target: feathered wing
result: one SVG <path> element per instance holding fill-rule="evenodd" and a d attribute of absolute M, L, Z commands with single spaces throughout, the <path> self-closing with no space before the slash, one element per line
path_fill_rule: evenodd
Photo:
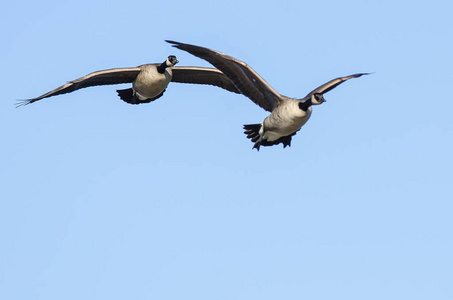
<path fill-rule="evenodd" d="M 363 75 L 368 75 L 371 73 L 356 73 L 358 74 L 348 75 L 350 76 L 341 77 L 334 79 L 318 87 L 309 93 L 305 98 L 309 98 L 312 95 L 316 93 L 322 94 L 326 93 L 335 88 L 342 83 L 350 79 L 355 78 L 361 77 Z"/>
<path fill-rule="evenodd" d="M 250 67 L 245 63 L 232 57 L 220 52 L 206 48 L 188 44 L 167 40 L 167 42 L 173 44 L 174 47 L 188 52 L 209 62 L 223 73 L 233 82 L 240 92 L 252 100 L 256 104 L 268 111 L 272 111 L 278 104 L 281 96 L 260 76 Z"/>
<path fill-rule="evenodd" d="M 236 93 L 241 94 L 240 90 L 236 86 L 227 76 L 217 69 L 213 68 L 195 67 L 172 67 L 172 82 L 186 83 L 197 84 L 203 84 L 216 86 L 224 89 L 228 91 Z"/>
<path fill-rule="evenodd" d="M 98 71 L 94 72 L 82 77 L 69 82 L 53 90 L 38 97 L 30 99 L 22 100 L 18 100 L 22 102 L 18 106 L 26 105 L 45 98 L 68 93 L 84 88 L 93 86 L 108 85 L 124 83 L 130 83 L 134 81 L 141 69 L 135 66 L 134 68 L 118 68 Z"/>

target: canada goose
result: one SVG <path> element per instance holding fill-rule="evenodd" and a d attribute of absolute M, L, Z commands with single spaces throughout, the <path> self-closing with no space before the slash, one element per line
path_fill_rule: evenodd
<path fill-rule="evenodd" d="M 119 96 L 123 101 L 132 104 L 148 103 L 161 97 L 170 81 L 184 83 L 207 84 L 217 86 L 236 93 L 241 93 L 235 86 L 223 73 L 218 70 L 213 68 L 191 67 L 173 67 L 178 61 L 174 55 L 169 55 L 165 62 L 158 64 L 145 64 L 137 67 L 127 68 L 119 68 L 97 71 L 72 81 L 36 98 L 21 100 L 18 106 L 26 105 L 45 98 L 57 95 L 68 93 L 91 86 L 108 85 L 124 83 L 132 83 L 132 88 L 120 90 L 116 90 Z"/>
<path fill-rule="evenodd" d="M 166 42 L 173 44 L 173 47 L 186 51 L 194 55 L 207 61 L 221 71 L 234 83 L 241 93 L 251 99 L 253 102 L 271 113 L 261 124 L 244 125 L 245 133 L 254 143 L 253 147 L 259 151 L 260 146 L 270 146 L 282 143 L 284 148 L 290 146 L 292 138 L 310 118 L 312 111 L 312 105 L 318 105 L 326 101 L 322 95 L 333 89 L 346 80 L 359 77 L 363 75 L 367 75 L 370 73 L 360 73 L 334 79 L 320 86 L 312 91 L 306 96 L 300 99 L 289 98 L 278 93 L 259 75 L 249 66 L 245 63 L 223 53 L 203 47 L 167 40 Z"/>

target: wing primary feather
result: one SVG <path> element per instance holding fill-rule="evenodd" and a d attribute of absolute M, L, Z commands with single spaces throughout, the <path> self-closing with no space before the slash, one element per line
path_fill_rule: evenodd
<path fill-rule="evenodd" d="M 201 84 L 216 86 L 231 92 L 242 94 L 238 88 L 227 76 L 217 69 L 213 68 L 195 67 L 172 67 L 172 82 L 184 83 Z"/>
<path fill-rule="evenodd" d="M 173 45 L 175 47 L 207 61 L 226 75 L 245 96 L 264 109 L 271 112 L 276 107 L 280 101 L 281 95 L 277 92 L 259 75 L 249 66 L 244 62 L 220 52 L 206 48 L 188 44 L 181 43 L 169 40 L 165 40 Z"/>
<path fill-rule="evenodd" d="M 91 73 L 87 75 L 71 81 L 53 90 L 38 97 L 29 99 L 22 100 L 18 100 L 19 102 L 16 107 L 24 106 L 42 99 L 54 96 L 68 93 L 84 88 L 93 86 L 104 85 L 108 85 L 124 83 L 131 83 L 136 77 L 139 72 L 140 72 L 140 68 L 136 67 L 137 68 L 118 68 L 98 71 Z"/>
<path fill-rule="evenodd" d="M 315 93 L 325 94 L 335 88 L 342 83 L 350 79 L 360 77 L 364 75 L 369 75 L 373 73 L 358 73 L 352 75 L 336 78 L 318 87 L 309 93 L 305 98 L 306 98 Z"/>

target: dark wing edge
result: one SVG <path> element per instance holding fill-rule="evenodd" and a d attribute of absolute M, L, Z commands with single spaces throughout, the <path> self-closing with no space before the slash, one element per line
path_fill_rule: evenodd
<path fill-rule="evenodd" d="M 278 93 L 260 76 L 249 66 L 244 62 L 220 52 L 206 48 L 193 45 L 176 42 L 177 41 L 165 40 L 175 47 L 207 61 L 227 76 L 235 85 L 240 91 L 244 95 L 250 99 L 256 104 L 266 110 L 271 112 L 278 104 L 280 100 L 280 94 Z"/>
<path fill-rule="evenodd" d="M 318 93 L 323 94 L 328 92 L 335 88 L 342 83 L 350 79 L 360 77 L 364 75 L 369 75 L 373 73 L 358 73 L 352 75 L 336 78 L 318 87 L 309 93 L 305 98 L 306 98 L 316 93 Z"/>
<path fill-rule="evenodd" d="M 140 68 L 137 67 L 133 68 L 118 68 L 98 71 L 94 72 L 82 77 L 69 82 L 53 90 L 38 97 L 29 99 L 18 100 L 16 107 L 21 107 L 45 98 L 68 93 L 84 88 L 94 86 L 108 85 L 124 83 L 131 83 L 136 77 L 140 71 Z"/>
<path fill-rule="evenodd" d="M 226 90 L 234 93 L 241 94 L 240 90 L 236 86 L 227 76 L 217 69 L 213 68 L 195 67 L 190 66 L 188 67 L 172 67 L 172 82 L 185 83 L 198 84 L 202 84 L 216 86 Z"/>

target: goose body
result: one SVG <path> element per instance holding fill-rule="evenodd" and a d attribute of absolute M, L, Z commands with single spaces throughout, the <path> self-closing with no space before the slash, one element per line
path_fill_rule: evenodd
<path fill-rule="evenodd" d="M 247 137 L 251 139 L 254 144 L 253 148 L 259 150 L 261 146 L 270 146 L 282 143 L 284 147 L 291 145 L 291 139 L 309 119 L 312 113 L 312 106 L 325 102 L 323 94 L 333 89 L 343 82 L 352 78 L 356 78 L 370 73 L 359 73 L 348 76 L 336 78 L 320 86 L 309 93 L 303 98 L 297 99 L 284 96 L 275 91 L 263 78 L 244 62 L 236 59 L 221 52 L 198 46 L 168 40 L 166 41 L 179 49 L 190 53 L 209 62 L 229 78 L 235 85 L 240 92 L 262 108 L 271 113 L 261 124 L 256 124 L 244 125 L 245 133 Z"/>
<path fill-rule="evenodd" d="M 161 97 L 168 86 L 169 82 L 174 82 L 200 84 L 206 84 L 220 87 L 229 91 L 236 93 L 241 93 L 230 80 L 220 71 L 214 68 L 190 67 L 175 67 L 174 65 L 178 62 L 175 56 L 170 55 L 162 64 L 146 64 L 130 68 L 119 68 L 97 71 L 72 81 L 38 97 L 24 100 L 20 100 L 19 106 L 26 105 L 48 97 L 69 93 L 86 87 L 118 84 L 125 83 L 132 83 L 132 88 L 117 90 L 119 97 L 124 101 L 131 104 L 149 103 Z"/>
<path fill-rule="evenodd" d="M 311 106 L 305 111 L 300 109 L 297 101 L 293 101 L 289 98 L 284 104 L 277 106 L 272 112 L 263 122 L 263 140 L 270 142 L 274 142 L 282 137 L 291 135 L 297 131 L 307 122 L 310 117 L 312 112 L 312 108 Z"/>
<path fill-rule="evenodd" d="M 173 63 L 167 59 L 168 64 L 166 63 L 164 67 L 151 64 L 143 65 L 139 67 L 140 71 L 135 79 L 132 84 L 133 94 L 137 97 L 139 101 L 144 101 L 155 100 L 161 96 L 170 82 L 172 78 L 172 71 L 170 67 L 174 66 L 177 61 Z"/>

